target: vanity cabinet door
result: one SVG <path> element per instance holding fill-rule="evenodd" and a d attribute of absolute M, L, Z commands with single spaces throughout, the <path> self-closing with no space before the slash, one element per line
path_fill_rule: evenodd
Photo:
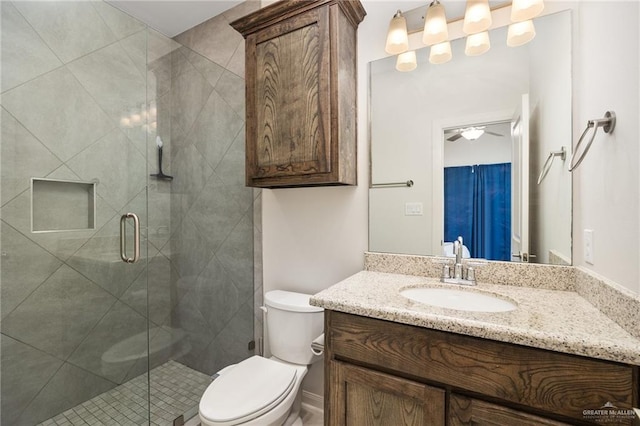
<path fill-rule="evenodd" d="M 554 421 L 498 405 L 456 394 L 452 394 L 450 398 L 448 418 L 449 416 L 449 426 L 466 426 L 475 425 L 498 426 L 512 425 L 523 426 L 568 426 L 568 424 Z"/>
<path fill-rule="evenodd" d="M 359 1 L 316 0 L 312 1 L 279 1 L 230 24 L 246 38 L 246 186 L 263 187 L 285 187 L 315 185 L 355 185 L 356 179 L 356 30 L 365 13 Z"/>
<path fill-rule="evenodd" d="M 330 411 L 325 420 L 328 425 L 371 426 L 401 426 L 405 425 L 420 426 L 441 426 L 445 424 L 445 391 L 420 383 L 338 361 L 329 361 L 330 388 L 334 390 L 330 395 Z"/>

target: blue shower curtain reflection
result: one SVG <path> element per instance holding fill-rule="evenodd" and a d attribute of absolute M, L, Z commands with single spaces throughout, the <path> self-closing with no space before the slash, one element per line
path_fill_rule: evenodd
<path fill-rule="evenodd" d="M 511 212 L 511 163 L 506 163 L 470 166 L 448 167 L 444 169 L 444 192 L 445 226 L 444 233 L 445 241 L 454 241 L 458 236 L 462 236 L 466 245 L 470 251 L 471 257 L 492 260 L 510 260 Z"/>

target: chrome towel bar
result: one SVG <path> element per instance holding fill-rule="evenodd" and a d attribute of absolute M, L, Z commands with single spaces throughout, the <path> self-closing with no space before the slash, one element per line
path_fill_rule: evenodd
<path fill-rule="evenodd" d="M 562 146 L 560 151 L 551 151 L 545 162 L 543 166 L 540 174 L 537 181 L 537 183 L 539 186 L 544 179 L 551 168 L 555 157 L 559 156 L 563 162 L 566 158 L 566 147 Z"/>
<path fill-rule="evenodd" d="M 381 183 L 371 184 L 370 188 L 374 188 L 395 187 L 412 187 L 414 184 L 413 180 L 408 180 L 405 182 L 401 182 Z"/>
<path fill-rule="evenodd" d="M 595 138 L 598 128 L 602 127 L 605 133 L 612 133 L 616 124 L 616 114 L 612 111 L 607 111 L 604 118 L 591 120 L 587 121 L 587 126 L 581 136 L 575 148 L 570 161 L 569 170 L 571 172 L 577 168 L 584 159 L 588 152 Z M 593 133 L 589 141 L 575 163 L 574 165 L 574 159 L 579 151 L 580 146 L 588 132 L 593 127 Z"/>

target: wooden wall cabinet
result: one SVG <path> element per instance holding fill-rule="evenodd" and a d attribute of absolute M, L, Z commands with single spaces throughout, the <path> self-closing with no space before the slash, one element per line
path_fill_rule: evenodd
<path fill-rule="evenodd" d="M 357 156 L 356 101 L 356 31 L 366 12 L 358 0 L 281 0 L 231 23 L 232 27 L 245 37 L 246 55 L 245 75 L 246 83 L 246 186 L 263 187 L 283 187 L 321 185 L 355 185 Z"/>
<path fill-rule="evenodd" d="M 493 425 L 499 426 L 578 425 L 598 424 L 597 420 L 586 418 L 583 410 L 596 410 L 608 403 L 624 409 L 638 407 L 640 387 L 637 367 L 422 328 L 327 310 L 325 316 L 325 426 L 354 425 L 425 425 L 434 426 Z M 616 425 L 638 425 L 632 418 L 616 419 Z"/>

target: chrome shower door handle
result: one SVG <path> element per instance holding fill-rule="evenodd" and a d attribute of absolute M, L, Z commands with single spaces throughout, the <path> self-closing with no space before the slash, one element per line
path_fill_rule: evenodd
<path fill-rule="evenodd" d="M 122 261 L 126 263 L 134 263 L 138 261 L 140 256 L 140 223 L 139 219 L 137 215 L 133 213 L 127 213 L 121 216 L 120 223 L 120 253 Z M 133 257 L 128 257 L 126 251 L 127 253 L 126 244 L 126 223 L 128 218 L 132 218 L 134 223 L 134 250 Z"/>

